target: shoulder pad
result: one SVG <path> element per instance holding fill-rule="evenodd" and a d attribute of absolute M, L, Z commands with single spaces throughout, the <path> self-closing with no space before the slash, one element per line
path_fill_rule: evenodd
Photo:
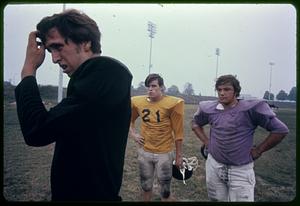
<path fill-rule="evenodd" d="M 260 114 L 266 115 L 272 117 L 276 116 L 276 115 L 272 109 L 267 103 L 268 102 L 263 101 L 255 107 L 254 108 L 255 112 L 259 113 Z"/>
<path fill-rule="evenodd" d="M 176 106 L 178 104 L 184 104 L 184 100 L 182 98 L 166 95 L 164 97 L 164 104 L 169 105 L 171 107 Z"/>
<path fill-rule="evenodd" d="M 216 101 L 201 101 L 199 104 L 200 111 L 203 111 L 205 113 L 214 113 L 216 111 L 216 107 L 218 103 L 218 101 L 214 100 Z"/>
<path fill-rule="evenodd" d="M 251 109 L 264 102 L 263 100 L 239 100 L 239 105 L 238 103 L 240 110 L 241 111 L 246 111 Z"/>
<path fill-rule="evenodd" d="M 241 111 L 253 110 L 253 111 L 263 115 L 271 116 L 269 117 L 275 116 L 275 113 L 273 111 L 266 102 L 265 100 L 240 100 L 239 106 Z"/>

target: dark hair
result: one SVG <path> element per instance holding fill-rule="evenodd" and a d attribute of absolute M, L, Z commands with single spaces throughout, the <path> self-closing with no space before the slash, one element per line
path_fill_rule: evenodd
<path fill-rule="evenodd" d="M 44 44 L 46 40 L 46 36 L 50 29 L 55 28 L 58 30 L 61 35 L 65 38 L 66 44 L 69 38 L 76 44 L 78 44 L 91 41 L 91 49 L 93 53 L 101 53 L 100 38 L 101 34 L 97 25 L 96 22 L 89 17 L 85 14 L 78 11 L 74 9 L 70 9 L 61 13 L 55 14 L 51 16 L 44 17 L 37 25 L 37 29 L 39 32 L 39 37 Z"/>
<path fill-rule="evenodd" d="M 240 94 L 241 88 L 240 83 L 237 79 L 236 76 L 230 75 L 222 75 L 224 76 L 220 76 L 216 81 L 215 87 L 216 91 L 217 89 L 220 85 L 223 85 L 229 83 L 232 85 L 236 94 L 235 95 L 237 98 Z"/>
<path fill-rule="evenodd" d="M 160 87 L 164 87 L 164 81 L 162 77 L 158 74 L 152 73 L 154 74 L 150 74 L 146 77 L 145 82 L 145 86 L 148 87 L 149 87 L 150 82 L 155 81 L 153 80 L 158 80 L 158 83 Z"/>

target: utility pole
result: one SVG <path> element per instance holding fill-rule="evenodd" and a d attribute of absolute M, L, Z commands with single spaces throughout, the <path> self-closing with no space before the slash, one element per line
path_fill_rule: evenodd
<path fill-rule="evenodd" d="M 149 64 L 149 74 L 151 73 L 151 69 L 152 65 L 151 61 L 152 49 L 152 40 L 154 37 L 155 32 L 156 34 L 156 25 L 153 23 L 149 21 L 148 22 L 148 28 L 150 40 L 150 49 Z"/>
<path fill-rule="evenodd" d="M 216 73 L 215 80 L 217 80 L 218 76 L 218 69 L 219 63 L 220 49 L 218 48 L 216 48 L 216 53 L 215 51 L 216 57 Z M 215 96 L 217 96 L 216 91 L 215 89 Z"/>
<path fill-rule="evenodd" d="M 62 68 L 59 68 L 59 75 L 58 90 L 58 96 L 57 100 L 58 104 L 62 99 L 63 95 L 63 73 Z M 63 4 L 63 11 L 65 11 L 66 6 L 67 5 Z"/>
<path fill-rule="evenodd" d="M 269 98 L 268 98 L 270 102 L 271 98 L 271 93 L 272 79 L 272 72 L 273 66 L 276 64 L 273 62 L 269 62 L 270 68 L 270 73 L 269 88 Z"/>

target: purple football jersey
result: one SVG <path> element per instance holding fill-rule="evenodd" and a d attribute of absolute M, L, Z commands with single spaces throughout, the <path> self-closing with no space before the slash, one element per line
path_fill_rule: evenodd
<path fill-rule="evenodd" d="M 199 107 L 194 116 L 195 121 L 200 127 L 210 123 L 210 136 L 209 140 L 208 151 L 218 162 L 229 165 L 243 165 L 253 161 L 250 152 L 253 145 L 253 137 L 256 127 L 260 126 L 273 133 L 288 133 L 288 129 L 286 125 L 277 118 L 275 114 L 266 102 L 262 100 L 239 100 L 238 104 L 233 107 L 226 110 L 222 109 L 222 105 L 217 102 L 219 101 L 204 101 L 199 103 Z"/>

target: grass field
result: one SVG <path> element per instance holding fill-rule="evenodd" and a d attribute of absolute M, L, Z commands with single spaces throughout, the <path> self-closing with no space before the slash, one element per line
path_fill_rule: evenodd
<path fill-rule="evenodd" d="M 4 104 L 4 125 L 3 152 L 4 156 L 3 161 L 3 194 L 5 199 L 9 201 L 49 201 L 51 197 L 50 188 L 50 167 L 54 145 L 37 148 L 25 145 L 20 129 L 16 113 L 15 105 Z M 286 138 L 276 147 L 264 154 L 255 163 L 256 180 L 255 197 L 255 201 L 260 202 L 284 202 L 293 200 L 296 195 L 296 109 L 279 109 L 277 112 L 278 117 L 289 126 L 290 132 Z M 188 157 L 195 156 L 198 158 L 198 166 L 191 179 L 187 180 L 187 186 L 180 181 L 174 179 L 171 186 L 172 192 L 178 201 L 208 201 L 205 183 L 205 175 L 204 160 L 199 154 L 200 142 L 195 136 L 190 128 L 190 121 L 196 109 L 197 105 L 186 105 L 185 112 L 185 137 L 183 151 L 184 156 Z M 129 138 L 127 146 L 123 182 L 120 193 L 124 201 L 141 201 L 140 192 L 137 159 L 137 148 L 133 140 Z M 258 128 L 255 134 L 255 142 L 260 142 L 266 137 L 267 133 L 263 129 Z M 155 189 L 154 200 L 159 200 L 157 189 Z M 205 130 L 210 130 L 206 126 Z"/>

